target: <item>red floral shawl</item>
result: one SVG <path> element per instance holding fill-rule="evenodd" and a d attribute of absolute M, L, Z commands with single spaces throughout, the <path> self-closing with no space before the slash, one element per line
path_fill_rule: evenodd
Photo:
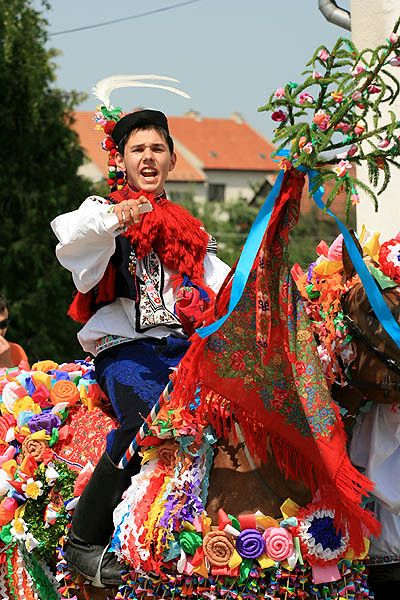
<path fill-rule="evenodd" d="M 346 449 L 346 438 L 338 408 L 332 400 L 320 363 L 312 330 L 299 294 L 290 274 L 288 255 L 289 230 L 297 221 L 304 176 L 293 170 L 286 174 L 268 227 L 242 296 L 234 311 L 220 328 L 204 340 L 196 335 L 174 378 L 171 408 L 190 405 L 199 385 L 201 390 L 199 413 L 215 427 L 220 436 L 229 430 L 232 418 L 238 421 L 250 452 L 266 460 L 269 446 L 281 468 L 289 478 L 305 482 L 313 492 L 319 489 L 323 499 L 335 509 L 337 518 L 347 522 L 353 549 L 362 551 L 363 547 L 362 521 L 370 531 L 377 533 L 379 526 L 371 514 L 359 505 L 374 485 L 351 465 Z M 217 298 L 216 314 L 209 315 L 209 323 L 225 313 L 230 294 L 230 283 Z"/>

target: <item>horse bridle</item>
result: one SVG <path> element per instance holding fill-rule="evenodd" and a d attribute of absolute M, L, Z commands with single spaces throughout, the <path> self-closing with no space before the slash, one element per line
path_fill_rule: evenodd
<path fill-rule="evenodd" d="M 381 363 L 385 365 L 387 369 L 400 376 L 400 363 L 389 355 L 378 348 L 369 338 L 365 331 L 350 317 L 346 311 L 347 293 L 342 301 L 342 307 L 343 319 L 353 336 L 362 340 L 365 345 L 368 349 Z M 352 379 L 348 382 L 360 389 L 378 389 L 386 392 L 395 391 L 400 391 L 400 382 L 370 382 L 362 380 Z"/>

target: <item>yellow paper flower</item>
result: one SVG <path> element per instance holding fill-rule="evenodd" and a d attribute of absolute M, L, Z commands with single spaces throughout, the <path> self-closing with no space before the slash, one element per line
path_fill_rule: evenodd
<path fill-rule="evenodd" d="M 26 524 L 22 518 L 16 518 L 12 520 L 10 532 L 13 537 L 18 540 L 23 540 L 26 536 L 27 528 Z"/>
<path fill-rule="evenodd" d="M 33 371 L 41 371 L 46 373 L 47 372 L 58 368 L 58 363 L 55 362 L 51 360 L 44 360 L 34 364 L 31 369 Z"/>
<path fill-rule="evenodd" d="M 46 387 L 48 391 L 51 391 L 52 387 L 52 379 L 50 375 L 41 371 L 37 371 L 31 374 L 32 378 L 32 379 L 36 387 L 40 386 L 40 384 L 42 384 Z"/>
<path fill-rule="evenodd" d="M 27 479 L 27 483 L 22 485 L 22 489 L 24 492 L 27 498 L 35 499 L 36 500 L 39 496 L 43 494 L 42 485 L 43 487 L 43 485 L 41 481 L 36 481 L 32 478 Z"/>
<path fill-rule="evenodd" d="M 13 407 L 13 416 L 17 419 L 19 414 L 24 411 L 30 411 L 35 414 L 39 414 L 41 412 L 41 407 L 35 403 L 33 399 L 28 396 L 24 396 L 24 397 L 17 399 Z"/>

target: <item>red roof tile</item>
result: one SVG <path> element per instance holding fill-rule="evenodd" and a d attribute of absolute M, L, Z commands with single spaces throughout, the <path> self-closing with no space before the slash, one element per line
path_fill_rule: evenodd
<path fill-rule="evenodd" d="M 207 180 L 204 174 L 201 170 L 197 169 L 181 154 L 176 147 L 175 150 L 177 157 L 177 161 L 175 167 L 168 175 L 167 181 L 194 182 L 203 182 Z"/>
<path fill-rule="evenodd" d="M 204 169 L 252 171 L 278 171 L 277 163 L 271 160 L 270 155 L 274 148 L 268 140 L 254 130 L 245 122 L 231 118 L 226 119 L 193 117 L 189 116 L 173 116 L 168 118 L 170 131 L 173 138 L 180 142 L 201 160 Z"/>
<path fill-rule="evenodd" d="M 93 119 L 94 113 L 92 112 L 79 111 L 81 112 L 74 112 L 75 122 L 72 127 L 75 130 L 79 137 L 81 145 L 90 161 L 94 163 L 98 167 L 105 178 L 108 176 L 107 161 L 108 154 L 101 148 L 101 143 L 105 136 L 103 132 L 95 129 L 95 123 Z"/>

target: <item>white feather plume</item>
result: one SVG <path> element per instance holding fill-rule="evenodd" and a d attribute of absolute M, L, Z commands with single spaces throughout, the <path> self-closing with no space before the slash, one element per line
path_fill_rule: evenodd
<path fill-rule="evenodd" d="M 93 94 L 109 109 L 111 108 L 110 97 L 111 93 L 116 89 L 126 87 L 148 87 L 161 89 L 180 95 L 186 98 L 191 98 L 186 92 L 173 87 L 157 83 L 149 83 L 143 80 L 158 80 L 179 83 L 179 81 L 173 78 L 165 76 L 146 74 L 148 75 L 116 75 L 105 78 L 97 82 L 97 83 L 92 89 Z"/>

